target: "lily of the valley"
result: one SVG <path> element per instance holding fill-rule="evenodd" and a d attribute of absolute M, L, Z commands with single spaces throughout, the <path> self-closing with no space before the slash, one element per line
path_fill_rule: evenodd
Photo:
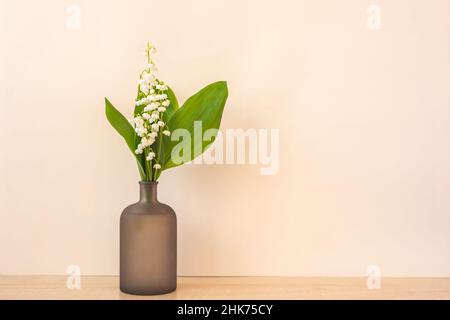
<path fill-rule="evenodd" d="M 170 133 L 165 122 L 165 113 L 171 102 L 168 98 L 167 92 L 168 88 L 157 76 L 157 69 L 151 55 L 157 52 L 154 47 L 148 43 L 144 54 L 147 58 L 147 66 L 142 72 L 138 81 L 138 98 L 135 103 L 141 112 L 135 114 L 133 118 L 129 120 L 140 140 L 135 151 L 136 154 L 145 154 L 145 159 L 149 162 L 149 166 L 157 170 L 161 169 L 158 157 L 159 157 L 158 150 L 154 150 L 153 147 L 159 136 L 164 135 L 169 136 Z"/>

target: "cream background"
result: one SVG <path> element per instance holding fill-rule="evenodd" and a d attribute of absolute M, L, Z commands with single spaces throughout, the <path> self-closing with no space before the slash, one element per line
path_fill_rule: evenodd
<path fill-rule="evenodd" d="M 260 176 L 258 166 L 187 166 L 164 172 L 160 181 L 160 199 L 177 210 L 179 226 L 179 275 L 316 275 L 351 276 L 364 275 L 369 264 L 379 265 L 384 276 L 450 276 L 450 18 L 450 2 L 446 0 L 418 1 L 311 0 L 143 1 L 50 1 L 1 1 L 0 96 L 0 274 L 64 274 L 68 265 L 80 265 L 82 274 L 118 274 L 118 220 L 122 208 L 136 200 L 138 175 L 130 152 L 105 119 L 103 98 L 107 96 L 123 113 L 131 113 L 138 73 L 145 63 L 141 54 L 146 41 L 151 40 L 160 48 L 156 59 L 162 76 L 174 89 L 180 101 L 210 82 L 227 79 L 230 93 L 221 128 L 280 128 L 280 172 L 274 176 Z M 366 7 L 373 2 L 382 5 L 382 30 L 373 32 L 366 27 Z M 66 29 L 66 6 L 73 3 L 81 5 L 81 30 Z"/>

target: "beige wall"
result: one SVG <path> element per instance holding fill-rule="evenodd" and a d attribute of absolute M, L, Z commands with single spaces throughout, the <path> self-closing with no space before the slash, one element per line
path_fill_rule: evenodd
<path fill-rule="evenodd" d="M 0 161 L 0 274 L 64 274 L 68 265 L 79 265 L 83 274 L 118 274 L 118 221 L 121 210 L 136 199 L 138 175 L 131 154 L 105 120 L 103 98 L 107 97 L 125 113 L 131 112 L 138 73 L 143 65 L 142 50 L 148 39 L 159 47 L 157 58 L 161 76 L 172 86 L 181 101 L 209 82 L 225 79 L 229 84 L 230 97 L 223 117 L 223 128 L 280 128 L 280 169 L 277 175 L 261 177 L 258 166 L 244 165 L 210 166 L 187 166 L 165 172 L 160 179 L 160 198 L 177 210 L 179 225 L 179 271 L 180 275 L 365 275 L 367 265 L 377 264 L 385 276 L 450 276 L 450 18 L 450 2 L 446 0 L 419 1 L 396 0 L 222 1 L 76 1 L 1 1 L 0 12 L 0 135 L 2 150 Z M 66 29 L 66 7 L 73 2 L 81 5 L 81 30 Z M 372 3 L 381 4 L 381 31 L 366 28 L 366 7 Z"/>

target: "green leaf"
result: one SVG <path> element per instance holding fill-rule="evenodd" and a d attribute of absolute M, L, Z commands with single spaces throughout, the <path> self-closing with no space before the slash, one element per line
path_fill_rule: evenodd
<path fill-rule="evenodd" d="M 167 125 L 171 131 L 178 129 L 186 129 L 190 136 L 190 153 L 187 160 L 180 163 L 175 163 L 171 158 L 172 151 L 181 142 L 177 141 L 172 141 L 170 137 L 164 136 L 160 161 L 163 170 L 178 166 L 191 160 L 203 153 L 209 145 L 213 143 L 214 139 L 207 141 L 203 141 L 203 134 L 199 135 L 194 135 L 194 121 L 202 121 L 202 133 L 209 129 L 219 129 L 223 111 L 228 94 L 227 84 L 224 80 L 210 84 L 192 96 L 184 103 L 182 107 L 175 111 L 167 122 Z"/>
<path fill-rule="evenodd" d="M 177 109 L 178 111 L 179 105 L 177 99 L 174 92 L 173 91 L 169 86 L 168 88 L 167 95 L 170 102 L 170 105 L 166 108 L 166 112 L 167 120 L 170 119 L 175 112 Z"/>
<path fill-rule="evenodd" d="M 105 98 L 105 110 L 106 116 L 109 122 L 113 127 L 124 139 L 128 146 L 130 150 L 136 158 L 140 175 L 143 180 L 145 180 L 145 160 L 143 156 L 135 154 L 135 132 L 133 128 L 126 118 L 111 104 L 107 98 Z"/>

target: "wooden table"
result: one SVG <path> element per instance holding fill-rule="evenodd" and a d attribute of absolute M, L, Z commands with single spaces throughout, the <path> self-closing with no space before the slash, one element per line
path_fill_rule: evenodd
<path fill-rule="evenodd" d="M 383 278 L 381 282 L 381 288 L 368 290 L 365 278 L 275 277 L 178 277 L 178 290 L 169 294 L 154 296 L 135 296 L 121 293 L 118 288 L 118 276 L 81 276 L 81 289 L 68 289 L 66 283 L 68 277 L 62 276 L 0 276 L 0 299 L 450 299 L 450 278 Z"/>

